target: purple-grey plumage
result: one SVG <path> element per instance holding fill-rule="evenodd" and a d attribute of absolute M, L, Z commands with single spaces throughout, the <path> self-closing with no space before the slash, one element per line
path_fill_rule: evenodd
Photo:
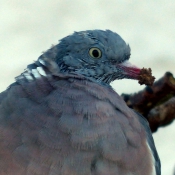
<path fill-rule="evenodd" d="M 35 63 L 29 65 L 26 71 L 16 78 L 16 82 L 0 95 L 0 175 L 108 175 L 160 175 L 160 162 L 147 121 L 140 115 L 128 108 L 122 99 L 112 88 L 109 84 L 110 82 L 120 78 L 130 78 L 137 79 L 140 69 L 131 65 L 126 62 L 129 58 L 130 54 L 130 49 L 118 34 L 108 31 L 95 30 L 89 31 L 77 32 L 61 40 L 59 44 L 53 47 L 41 55 Z"/>

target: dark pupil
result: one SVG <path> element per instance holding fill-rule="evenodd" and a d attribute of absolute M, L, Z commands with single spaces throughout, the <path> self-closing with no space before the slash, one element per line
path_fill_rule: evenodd
<path fill-rule="evenodd" d="M 93 50 L 92 53 L 94 57 L 99 57 L 99 52 L 97 50 Z"/>

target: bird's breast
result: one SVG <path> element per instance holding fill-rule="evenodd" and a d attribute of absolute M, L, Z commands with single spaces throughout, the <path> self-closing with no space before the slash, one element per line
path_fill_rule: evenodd
<path fill-rule="evenodd" d="M 9 158 L 9 167 L 15 160 L 14 168 L 21 166 L 22 173 L 41 174 L 45 169 L 45 174 L 57 174 L 57 171 L 64 175 L 70 174 L 77 175 L 83 174 L 84 175 L 107 175 L 120 175 L 129 174 L 146 175 L 150 174 L 152 166 L 151 155 L 147 144 L 145 131 L 134 114 L 125 104 L 119 95 L 115 93 L 112 89 L 86 80 L 82 80 L 71 78 L 57 80 L 53 79 L 47 80 L 43 79 L 11 87 L 8 91 L 8 95 L 1 105 L 1 130 L 5 130 L 9 131 L 3 133 L 1 145 L 3 152 L 7 152 L 11 155 Z M 7 138 L 9 132 L 13 134 L 14 141 L 9 137 Z M 7 144 L 8 148 L 4 146 Z"/>

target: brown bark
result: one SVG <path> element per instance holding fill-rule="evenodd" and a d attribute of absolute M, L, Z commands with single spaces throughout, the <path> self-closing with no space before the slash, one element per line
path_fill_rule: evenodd
<path fill-rule="evenodd" d="M 155 132 L 158 128 L 158 127 L 167 125 L 171 123 L 175 118 L 175 80 L 173 76 L 170 72 L 166 72 L 164 76 L 158 80 L 151 86 L 147 86 L 146 88 L 139 92 L 134 94 L 122 94 L 123 99 L 124 99 L 128 106 L 134 109 L 143 115 L 148 121 L 153 132 Z"/>

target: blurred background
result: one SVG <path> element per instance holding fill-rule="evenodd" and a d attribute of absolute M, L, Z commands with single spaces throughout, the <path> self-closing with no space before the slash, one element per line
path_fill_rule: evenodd
<path fill-rule="evenodd" d="M 41 52 L 47 50 L 53 44 L 57 44 L 59 39 L 76 31 L 91 29 L 109 29 L 118 33 L 131 47 L 131 62 L 139 67 L 151 67 L 153 71 L 153 75 L 158 79 L 163 76 L 166 71 L 171 71 L 175 76 L 175 1 L 171 0 L 164 0 L 154 1 L 150 0 L 144 1 L 135 0 L 131 1 L 127 0 L 90 0 L 86 1 L 76 0 L 44 0 L 40 1 L 32 0 L 12 0 L 1 0 L 0 5 L 0 69 L 1 73 L 0 80 L 0 91 L 5 90 L 7 86 L 14 81 L 14 77 L 18 75 L 24 70 L 27 65 L 37 59 Z M 162 175 L 172 175 L 175 164 L 175 122 L 164 128 L 160 128 L 154 135 L 155 142 L 162 162 Z M 140 86 L 136 81 L 128 80 L 122 80 L 111 83 L 112 85 L 119 94 L 124 93 L 133 93 L 144 88 L 144 86 Z"/>

